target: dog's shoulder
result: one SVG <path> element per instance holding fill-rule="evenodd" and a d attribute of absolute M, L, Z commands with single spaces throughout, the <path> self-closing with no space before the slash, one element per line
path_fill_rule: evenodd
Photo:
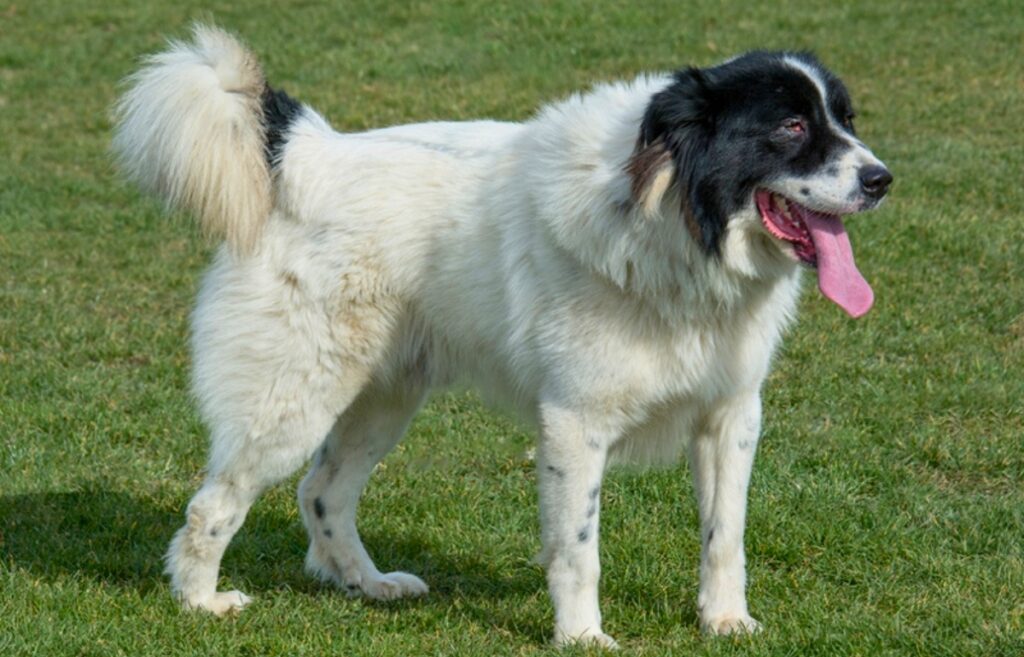
<path fill-rule="evenodd" d="M 538 146 L 536 152 L 551 159 L 549 166 L 561 169 L 583 169 L 614 163 L 631 152 L 635 144 L 642 119 L 652 96 L 669 84 L 672 79 L 667 75 L 641 75 L 632 80 L 597 83 L 589 89 L 543 106 L 528 124 L 529 134 Z"/>

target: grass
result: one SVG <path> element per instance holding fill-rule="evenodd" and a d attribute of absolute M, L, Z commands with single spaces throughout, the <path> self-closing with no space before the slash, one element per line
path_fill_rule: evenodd
<path fill-rule="evenodd" d="M 883 210 L 849 223 L 859 262 L 879 296 L 873 313 L 854 323 L 810 289 L 766 390 L 766 430 L 753 481 L 748 540 L 751 610 L 769 629 L 755 638 L 708 640 L 696 628 L 697 522 L 686 467 L 649 473 L 613 472 L 605 489 L 602 596 L 606 627 L 632 655 L 1018 655 L 1024 653 L 1024 334 L 1024 144 L 1020 135 L 1023 12 L 1010 0 L 807 2 L 571 2 L 235 2 L 211 11 L 207 2 L 11 1 L 0 4 L 0 522 L 0 655 L 545 655 L 552 617 L 541 570 L 529 562 L 539 545 L 529 436 L 465 395 L 441 395 L 420 415 L 405 443 L 382 465 L 367 491 L 362 521 L 369 548 L 382 565 L 416 571 L 434 587 L 425 600 L 389 605 L 365 604 L 315 584 L 300 571 L 306 543 L 289 482 L 261 499 L 224 559 L 224 579 L 258 598 L 246 613 L 226 621 L 180 613 L 169 596 L 159 560 L 202 473 L 206 440 L 188 395 L 187 313 L 210 249 L 184 221 L 169 221 L 113 174 L 108 158 L 109 112 L 119 81 L 168 36 L 183 36 L 191 19 L 210 18 L 242 34 L 261 55 L 272 80 L 322 110 L 342 130 L 437 118 L 527 118 L 539 104 L 598 81 L 691 63 L 708 64 L 749 47 L 813 48 L 848 81 L 858 106 L 860 132 L 898 176 Z"/>

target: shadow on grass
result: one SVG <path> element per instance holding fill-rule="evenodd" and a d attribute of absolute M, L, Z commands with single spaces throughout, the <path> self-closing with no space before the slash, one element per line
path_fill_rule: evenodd
<path fill-rule="evenodd" d="M 95 489 L 70 492 L 0 496 L 0 559 L 37 575 L 54 577 L 67 574 L 85 576 L 107 584 L 130 587 L 145 592 L 162 585 L 162 553 L 179 520 L 180 514 L 162 509 L 150 502 L 121 493 Z"/>
<path fill-rule="evenodd" d="M 81 576 L 110 585 L 135 589 L 144 594 L 155 588 L 166 588 L 162 559 L 170 540 L 184 518 L 183 507 L 165 506 L 153 500 L 108 490 L 88 488 L 79 491 L 0 496 L 0 561 L 42 577 Z M 431 584 L 433 598 L 449 599 L 528 595 L 544 586 L 540 571 L 521 569 L 509 575 L 484 558 L 445 555 L 446 545 L 431 545 L 413 536 L 393 538 L 378 531 L 365 534 L 367 549 L 383 570 L 406 570 L 422 576 Z M 315 596 L 333 591 L 332 587 L 321 585 L 302 572 L 307 541 L 301 523 L 258 505 L 229 548 L 224 561 L 224 575 L 249 587 L 252 593 L 285 587 Z"/>
<path fill-rule="evenodd" d="M 163 571 L 163 555 L 172 536 L 183 520 L 183 507 L 109 490 L 89 488 L 81 491 L 0 496 L 0 563 L 42 578 L 84 577 L 104 584 L 136 591 L 140 595 L 170 593 Z M 518 568 L 509 575 L 484 558 L 445 556 L 445 545 L 431 545 L 410 536 L 397 540 L 376 531 L 366 535 L 366 546 L 382 568 L 406 570 L 421 575 L 431 586 L 430 597 L 375 605 L 400 611 L 425 606 L 456 609 L 473 622 L 544 640 L 544 631 L 521 618 L 496 616 L 486 600 L 513 597 L 528 598 L 544 591 L 544 580 L 539 568 Z M 300 521 L 257 505 L 244 527 L 228 549 L 222 573 L 233 585 L 259 597 L 261 592 L 286 589 L 299 596 L 345 596 L 344 592 L 316 581 L 302 571 L 307 541 Z"/>

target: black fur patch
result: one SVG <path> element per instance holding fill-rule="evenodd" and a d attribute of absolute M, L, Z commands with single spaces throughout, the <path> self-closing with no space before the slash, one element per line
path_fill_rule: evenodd
<path fill-rule="evenodd" d="M 261 97 L 261 103 L 266 136 L 265 151 L 268 162 L 272 168 L 276 165 L 280 158 L 286 138 L 287 131 L 301 110 L 302 105 L 297 101 L 289 96 L 282 90 L 275 90 L 267 85 Z"/>
<path fill-rule="evenodd" d="M 594 516 L 597 512 L 599 493 L 600 495 L 600 486 L 596 486 L 589 491 L 588 496 L 589 501 L 586 512 L 586 516 L 588 520 Z"/>
<path fill-rule="evenodd" d="M 852 108 L 845 87 L 810 54 L 755 51 L 709 69 L 688 68 L 676 72 L 670 85 L 652 97 L 644 115 L 632 161 L 627 167 L 635 192 L 649 174 L 659 146 L 670 153 L 675 169 L 675 181 L 682 199 L 681 213 L 698 244 L 710 255 L 719 255 L 728 217 L 751 203 L 755 189 L 777 176 L 808 174 L 821 169 L 848 147 L 835 130 L 836 124 L 852 135 Z M 806 123 L 806 138 L 796 140 L 780 138 L 779 128 L 784 121 L 797 118 Z M 823 100 L 816 84 L 803 70 L 786 62 L 786 57 L 815 72 L 825 86 L 826 96 Z"/>
<path fill-rule="evenodd" d="M 319 519 L 323 519 L 325 513 L 325 509 L 322 501 L 318 496 L 314 501 L 313 506 L 315 515 Z"/>
<path fill-rule="evenodd" d="M 565 479 L 565 472 L 559 468 L 549 464 L 546 468 L 547 470 L 560 479 Z"/>

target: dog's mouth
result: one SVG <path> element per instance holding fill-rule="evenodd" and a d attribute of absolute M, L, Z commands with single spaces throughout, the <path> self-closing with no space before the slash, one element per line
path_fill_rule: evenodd
<path fill-rule="evenodd" d="M 874 302 L 873 291 L 856 267 L 850 242 L 840 216 L 814 211 L 779 194 L 765 190 L 758 190 L 755 195 L 755 201 L 765 228 L 773 237 L 790 244 L 797 260 L 817 270 L 820 291 L 828 298 L 837 304 L 853 317 L 860 317 L 868 311 Z"/>

